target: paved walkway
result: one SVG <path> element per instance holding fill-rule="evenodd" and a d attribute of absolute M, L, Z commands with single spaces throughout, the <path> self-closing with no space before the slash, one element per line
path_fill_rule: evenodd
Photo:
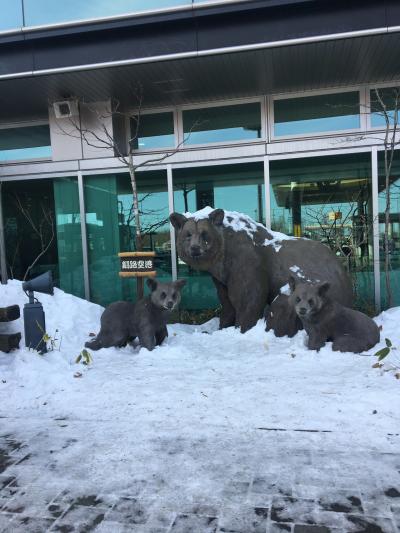
<path fill-rule="evenodd" d="M 212 501 L 205 501 L 199 492 L 198 501 L 185 500 L 185 484 L 190 484 L 191 494 L 196 481 L 200 487 L 206 474 L 211 477 L 216 458 L 204 458 L 199 451 L 199 479 L 183 479 L 179 490 L 163 475 L 132 478 L 127 489 L 104 494 L 101 488 L 83 495 L 79 487 L 91 473 L 87 467 L 88 459 L 101 452 L 92 446 L 82 423 L 63 420 L 50 420 L 46 431 L 41 420 L 35 433 L 35 421 L 29 420 L 25 441 L 4 428 L 24 427 L 24 420 L 10 420 L 3 418 L 0 422 L 0 532 L 75 532 L 212 533 L 276 533 L 280 532 L 311 533 L 347 532 L 390 533 L 400 532 L 400 453 L 393 453 L 352 449 L 350 436 L 348 449 L 332 456 L 329 452 L 329 434 L 311 433 L 296 434 L 281 428 L 261 429 L 247 440 L 235 443 L 237 464 L 244 467 L 224 476 L 216 467 L 214 483 L 220 487 Z M 193 448 L 195 440 L 179 438 L 172 430 L 159 444 L 159 460 L 181 454 L 184 462 L 184 451 Z M 267 460 L 250 468 L 251 438 L 264 442 Z M 74 450 L 81 450 L 82 439 L 87 439 L 87 456 L 77 456 Z M 392 444 L 400 443 L 400 437 L 393 435 Z M 179 477 L 179 460 L 175 472 L 173 478 Z"/>

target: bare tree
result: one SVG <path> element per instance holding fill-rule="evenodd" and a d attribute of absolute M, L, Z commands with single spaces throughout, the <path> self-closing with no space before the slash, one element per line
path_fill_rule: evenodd
<path fill-rule="evenodd" d="M 376 140 L 383 145 L 384 159 L 384 176 L 385 208 L 383 213 L 384 219 L 383 246 L 385 283 L 385 287 L 388 307 L 393 306 L 393 290 L 391 276 L 392 240 L 390 239 L 391 227 L 391 209 L 393 197 L 392 188 L 397 188 L 393 183 L 394 179 L 392 175 L 393 164 L 397 148 L 400 144 L 399 117 L 400 95 L 400 87 L 391 87 L 393 88 L 375 89 L 371 92 L 371 103 L 367 106 L 363 106 L 361 113 L 369 115 L 377 115 L 383 118 L 383 129 L 382 133 L 378 131 L 373 133 L 364 134 L 357 136 L 358 140 L 368 139 L 372 140 Z M 351 139 L 354 140 L 354 135 L 352 138 L 348 137 L 343 140 L 346 142 Z"/>
<path fill-rule="evenodd" d="M 391 244 L 389 241 L 391 222 L 391 185 L 392 169 L 396 147 L 400 144 L 400 139 L 398 138 L 399 120 L 400 88 L 393 88 L 391 91 L 391 106 L 386 104 L 380 90 L 375 88 L 374 92 L 378 105 L 376 110 L 371 105 L 371 111 L 379 114 L 384 118 L 385 124 L 385 128 L 383 140 L 384 152 L 385 208 L 384 215 L 384 261 L 385 283 L 388 306 L 391 307 L 393 303 L 393 294 L 390 275 L 391 267 Z"/>
<path fill-rule="evenodd" d="M 65 135 L 83 140 L 86 145 L 98 149 L 111 149 L 113 153 L 127 169 L 129 173 L 132 192 L 132 207 L 129 219 L 135 221 L 135 239 L 137 251 L 142 251 L 144 233 L 141 221 L 142 212 L 140 204 L 144 200 L 139 198 L 136 173 L 140 168 L 161 163 L 175 154 L 187 140 L 192 132 L 201 123 L 197 120 L 191 128 L 187 136 L 175 147 L 164 151 L 145 160 L 141 160 L 138 156 L 137 148 L 142 117 L 143 97 L 143 90 L 140 84 L 130 89 L 133 103 L 133 112 L 123 109 L 119 101 L 114 99 L 110 103 L 109 108 L 99 113 L 95 106 L 91 106 L 82 101 L 80 107 L 84 106 L 91 114 L 95 121 L 95 127 L 88 127 L 83 125 L 80 119 L 69 118 L 69 126 L 73 127 L 69 130 L 59 124 L 60 131 Z M 126 144 L 121 142 L 114 133 L 112 125 L 118 121 L 131 124 L 129 138 Z M 138 298 L 143 297 L 143 278 L 137 278 Z M 160 221 L 148 228 L 152 231 L 165 224 L 168 220 Z"/>

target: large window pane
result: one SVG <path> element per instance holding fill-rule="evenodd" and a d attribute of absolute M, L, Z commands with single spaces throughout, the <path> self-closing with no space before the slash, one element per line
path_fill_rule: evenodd
<path fill-rule="evenodd" d="M 183 111 L 183 123 L 185 144 L 200 144 L 220 142 L 228 142 L 238 140 L 247 140 L 256 139 L 261 137 L 261 115 L 259 102 L 249 104 L 225 106 Z"/>
<path fill-rule="evenodd" d="M 11 29 L 15 29 L 23 26 L 22 15 L 22 0 L 0 0 L 0 31 Z"/>
<path fill-rule="evenodd" d="M 242 212 L 260 222 L 265 222 L 264 204 L 265 200 L 264 194 L 263 163 L 252 163 L 250 164 L 226 165 L 207 167 L 203 167 L 174 170 L 173 176 L 174 190 L 174 207 L 177 212 L 193 212 L 207 206 Z M 210 275 L 206 273 L 194 270 L 178 258 L 178 277 L 186 278 L 188 282 L 182 294 L 182 307 L 191 310 L 216 308 L 219 304 L 215 288 Z"/>
<path fill-rule="evenodd" d="M 49 125 L 38 125 L 36 126 L 20 127 L 0 129 L 0 161 L 9 161 L 26 159 L 45 158 L 51 158 L 51 147 Z"/>
<path fill-rule="evenodd" d="M 128 173 L 115 175 L 89 176 L 84 178 L 86 218 L 89 254 L 89 268 L 91 295 L 92 300 L 102 305 L 121 299 L 132 300 L 136 298 L 136 282 L 135 278 L 125 279 L 119 278 L 120 263 L 117 252 L 136 251 L 136 230 L 132 204 L 132 191 Z M 167 180 L 165 171 L 148 171 L 137 174 L 137 180 L 143 237 L 143 251 L 156 251 L 155 267 L 157 271 L 157 278 L 167 280 L 171 277 L 170 236 L 168 214 Z"/>
<path fill-rule="evenodd" d="M 9 276 L 17 279 L 32 278 L 51 269 L 55 285 L 68 292 L 80 297 L 84 296 L 82 248 L 79 211 L 78 187 L 76 178 L 59 178 L 54 179 L 5 182 L 2 186 L 7 265 Z"/>
<path fill-rule="evenodd" d="M 360 128 L 359 101 L 359 92 L 347 92 L 345 93 L 339 93 L 306 97 L 286 99 L 279 99 L 274 101 L 274 136 L 292 136 Z"/>
<path fill-rule="evenodd" d="M 357 306 L 373 314 L 374 303 L 371 180 L 371 165 L 370 154 L 352 154 L 280 161 L 271 161 L 270 166 L 271 194 L 271 228 L 291 235 L 310 238 L 323 242 L 339 257 L 352 276 L 357 299 Z"/>
<path fill-rule="evenodd" d="M 372 127 L 386 127 L 385 111 L 390 124 L 393 126 L 395 109 L 399 111 L 400 103 L 400 87 L 396 88 L 386 88 L 374 89 L 370 91 L 371 113 L 371 123 Z M 399 122 L 399 117 L 396 121 Z"/>
<path fill-rule="evenodd" d="M 133 147 L 140 150 L 152 149 L 170 147 L 174 147 L 174 123 L 173 112 L 168 113 L 146 114 L 140 116 L 139 123 L 139 129 Z M 132 137 L 136 137 L 136 131 L 137 125 L 136 121 L 132 119 L 131 122 L 131 133 Z"/>
<path fill-rule="evenodd" d="M 67 2 L 61 2 L 54 0 L 24 0 L 25 18 L 25 24 L 29 26 L 71 21 L 101 17 L 105 17 L 123 14 L 132 12 L 159 9 L 163 9 L 192 3 L 188 0 L 115 0 L 111 1 L 87 0 L 70 0 Z"/>
<path fill-rule="evenodd" d="M 390 204 L 388 234 L 388 273 L 390 288 L 392 295 L 392 306 L 400 306 L 400 154 L 396 151 L 394 160 L 390 174 L 389 183 L 389 196 Z M 389 303 L 388 292 L 386 282 L 385 259 L 385 216 L 387 195 L 384 159 L 384 154 L 382 151 L 379 155 L 379 226 L 380 248 L 381 291 L 382 307 L 386 308 Z"/>

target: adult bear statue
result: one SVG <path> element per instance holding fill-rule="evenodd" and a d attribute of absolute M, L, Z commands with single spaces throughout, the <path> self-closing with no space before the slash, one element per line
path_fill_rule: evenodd
<path fill-rule="evenodd" d="M 244 214 L 207 207 L 193 214 L 172 213 L 170 217 L 171 223 L 177 231 L 177 249 L 180 258 L 192 268 L 210 273 L 215 284 L 221 305 L 220 328 L 236 325 L 244 332 L 253 327 L 262 316 L 265 306 L 274 300 L 291 275 L 311 281 L 324 280 L 330 283 L 330 294 L 333 299 L 346 306 L 352 307 L 352 292 L 350 280 L 338 259 L 328 247 L 319 242 L 301 238 L 290 237 L 280 233 L 270 231 Z M 288 331 L 293 329 L 293 324 L 288 324 Z"/>

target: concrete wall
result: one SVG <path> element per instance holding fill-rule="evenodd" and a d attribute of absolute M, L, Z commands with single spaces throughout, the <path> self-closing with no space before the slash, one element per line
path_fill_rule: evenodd
<path fill-rule="evenodd" d="M 56 118 L 54 111 L 53 106 L 49 106 L 49 123 L 53 157 L 53 161 L 64 161 L 96 158 L 105 157 L 114 157 L 114 150 L 109 145 L 110 142 L 108 138 L 113 136 L 113 125 L 110 110 L 110 101 L 79 105 L 79 116 L 68 118 Z"/>

